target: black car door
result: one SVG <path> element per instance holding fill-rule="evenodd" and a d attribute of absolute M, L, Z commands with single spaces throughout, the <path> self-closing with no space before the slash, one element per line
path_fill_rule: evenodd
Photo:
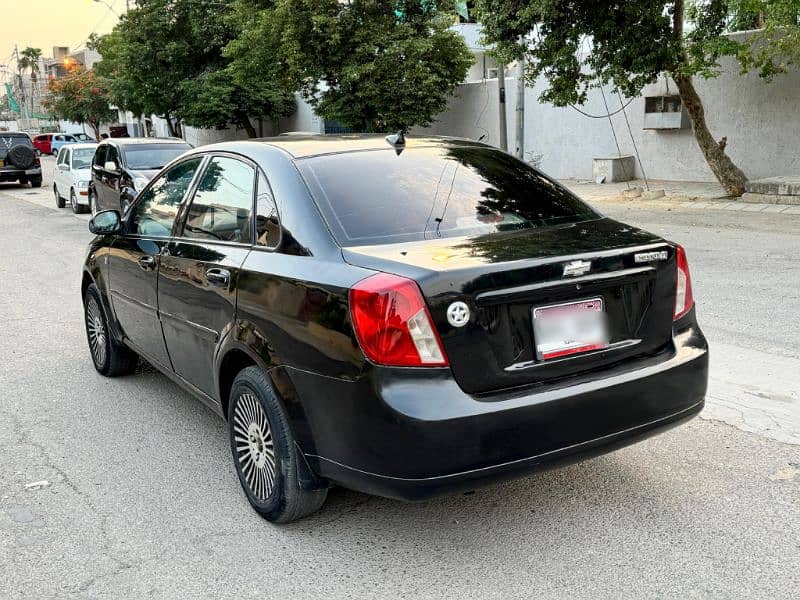
<path fill-rule="evenodd" d="M 103 183 L 103 196 L 101 200 L 101 206 L 108 209 L 121 210 L 120 203 L 120 184 L 122 173 L 122 164 L 120 154 L 117 147 L 113 145 L 109 145 L 103 168 L 104 170 Z M 107 163 L 114 163 L 114 167 L 111 169 L 104 168 Z"/>
<path fill-rule="evenodd" d="M 105 184 L 104 180 L 105 174 L 104 165 L 107 155 L 109 146 L 106 144 L 98 146 L 95 152 L 92 164 L 92 184 L 95 204 L 97 210 L 102 210 L 106 208 L 103 202 L 102 197 Z"/>
<path fill-rule="evenodd" d="M 202 161 L 202 157 L 194 157 L 177 164 L 159 176 L 140 196 L 130 212 L 125 227 L 125 233 L 115 240 L 108 259 L 109 283 L 114 313 L 127 339 L 149 359 L 167 368 L 170 364 L 158 316 L 157 292 L 159 260 L 162 249 L 168 244 L 180 206 Z"/>
<path fill-rule="evenodd" d="M 158 295 L 159 309 L 166 344 L 175 372 L 211 397 L 216 397 L 213 364 L 218 342 L 234 322 L 237 278 L 241 267 L 250 250 L 253 222 L 251 217 L 253 208 L 256 170 L 252 164 L 234 156 L 218 155 L 211 157 L 198 181 L 191 201 L 186 203 L 175 238 L 163 252 L 159 272 Z"/>

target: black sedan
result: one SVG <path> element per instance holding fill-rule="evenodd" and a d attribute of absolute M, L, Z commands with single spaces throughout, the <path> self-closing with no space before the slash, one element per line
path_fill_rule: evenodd
<path fill-rule="evenodd" d="M 89 228 L 98 235 L 89 248 L 82 283 L 87 336 L 95 368 L 106 377 L 131 373 L 141 355 L 227 420 L 235 469 L 250 504 L 269 521 L 287 522 L 318 510 L 332 484 L 408 501 L 462 491 L 606 452 L 652 435 L 696 415 L 703 408 L 708 374 L 708 349 L 696 320 L 687 258 L 681 246 L 600 215 L 557 183 L 510 155 L 472 141 L 442 138 L 292 136 L 259 141 L 226 143 L 187 152 L 162 170 L 144 190 L 124 217 L 114 210 L 95 214 Z"/>
<path fill-rule="evenodd" d="M 99 144 L 95 152 L 91 168 L 91 179 L 88 189 L 88 200 L 92 214 L 105 209 L 115 209 L 124 214 L 132 203 L 138 193 L 160 169 L 192 147 L 182 140 L 174 138 L 113 138 L 105 140 Z"/>

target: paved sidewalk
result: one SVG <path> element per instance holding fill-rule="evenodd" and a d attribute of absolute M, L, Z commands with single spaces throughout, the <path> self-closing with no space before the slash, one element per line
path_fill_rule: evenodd
<path fill-rule="evenodd" d="M 647 187 L 642 179 L 629 182 L 598 184 L 593 181 L 567 179 L 560 182 L 582 198 L 594 204 L 617 204 L 621 203 L 649 209 L 658 208 L 671 210 L 677 207 L 684 209 L 739 211 L 748 212 L 763 212 L 800 215 L 800 206 L 790 205 L 745 202 L 726 196 L 725 191 L 719 184 L 712 182 L 689 182 L 654 180 L 649 180 Z M 648 185 L 651 191 L 664 190 L 665 196 L 654 199 L 633 198 L 629 199 L 624 197 L 624 192 L 629 189 L 640 188 L 646 192 Z"/>

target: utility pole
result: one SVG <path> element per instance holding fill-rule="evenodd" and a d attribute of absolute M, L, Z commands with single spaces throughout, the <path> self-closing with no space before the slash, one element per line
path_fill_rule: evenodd
<path fill-rule="evenodd" d="M 517 92 L 515 118 L 516 140 L 516 149 L 515 156 L 521 160 L 524 160 L 524 126 L 525 104 L 525 75 L 524 58 L 520 58 L 517 67 L 518 71 L 517 78 Z"/>
<path fill-rule="evenodd" d="M 507 151 L 507 129 L 506 106 L 505 72 L 504 66 L 501 61 L 498 64 L 498 81 L 499 101 L 498 105 L 499 109 L 499 125 L 500 147 L 503 151 Z"/>

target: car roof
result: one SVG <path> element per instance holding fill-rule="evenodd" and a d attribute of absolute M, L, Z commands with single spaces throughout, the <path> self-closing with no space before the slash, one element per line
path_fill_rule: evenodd
<path fill-rule="evenodd" d="M 391 145 L 387 142 L 385 134 L 310 135 L 302 133 L 291 135 L 282 135 L 278 137 L 256 139 L 248 141 L 222 143 L 219 147 L 225 146 L 233 150 L 239 145 L 256 142 L 277 147 L 283 150 L 295 158 L 304 158 L 321 155 L 359 151 L 392 149 Z M 426 147 L 472 146 L 487 148 L 485 144 L 464 138 L 437 136 L 406 136 L 405 148 Z M 207 150 L 212 148 L 206 145 L 199 150 Z"/>
<path fill-rule="evenodd" d="M 103 141 L 104 144 L 113 143 L 121 146 L 134 145 L 157 144 L 189 144 L 184 140 L 179 138 L 163 137 L 165 138 L 155 137 L 144 137 L 140 138 L 109 138 Z"/>
<path fill-rule="evenodd" d="M 85 143 L 72 143 L 64 146 L 65 148 L 76 149 L 94 149 L 99 145 L 96 143 L 91 143 L 87 142 Z"/>

